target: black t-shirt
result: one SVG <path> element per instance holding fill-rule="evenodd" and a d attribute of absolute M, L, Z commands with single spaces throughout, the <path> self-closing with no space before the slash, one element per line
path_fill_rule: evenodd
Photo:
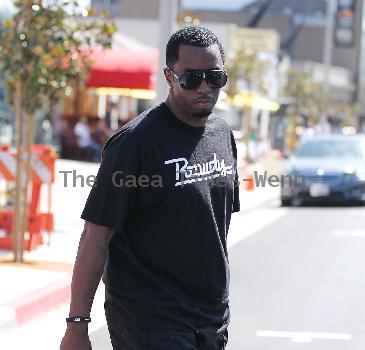
<path fill-rule="evenodd" d="M 101 166 L 81 217 L 96 224 L 113 228 L 115 232 L 111 240 L 103 279 L 106 285 L 107 296 L 105 305 L 109 326 L 129 328 L 151 328 L 196 329 L 205 326 L 225 327 L 229 321 L 228 291 L 229 287 L 229 270 L 227 250 L 227 235 L 232 212 L 239 211 L 239 201 L 236 165 L 236 147 L 232 132 L 226 122 L 214 115 L 210 115 L 204 127 L 193 127 L 183 122 L 172 113 L 166 104 L 162 104 L 143 113 L 124 126 L 109 139 L 104 149 Z"/>

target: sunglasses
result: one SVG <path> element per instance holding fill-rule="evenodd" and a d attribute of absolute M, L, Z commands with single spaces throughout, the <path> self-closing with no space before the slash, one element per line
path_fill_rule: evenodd
<path fill-rule="evenodd" d="M 184 73 L 179 77 L 169 68 L 165 68 L 167 69 L 172 72 L 172 73 L 179 82 L 181 87 L 186 90 L 191 90 L 195 89 L 200 86 L 200 85 L 204 79 L 210 87 L 215 88 L 221 88 L 225 86 L 228 78 L 227 73 L 223 70 L 189 71 Z"/>

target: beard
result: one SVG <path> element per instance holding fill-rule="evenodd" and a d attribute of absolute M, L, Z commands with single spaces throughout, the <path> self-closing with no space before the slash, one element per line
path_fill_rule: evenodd
<path fill-rule="evenodd" d="M 193 113 L 192 115 L 194 118 L 201 119 L 208 117 L 209 115 L 213 113 L 213 111 L 211 110 L 204 109 L 206 110 L 202 110 L 198 112 Z"/>

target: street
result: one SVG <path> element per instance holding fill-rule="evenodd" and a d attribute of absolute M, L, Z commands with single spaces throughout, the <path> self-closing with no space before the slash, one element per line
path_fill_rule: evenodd
<path fill-rule="evenodd" d="M 365 293 L 365 276 L 364 271 L 365 241 L 365 208 L 360 206 L 309 206 L 289 208 L 280 208 L 278 199 L 273 199 L 255 208 L 245 209 L 242 213 L 236 214 L 232 222 L 229 241 L 231 273 L 231 324 L 229 330 L 229 345 L 227 350 L 284 350 L 295 349 L 318 350 L 362 350 L 365 345 L 365 311 L 363 307 L 363 297 Z M 68 306 L 63 306 L 16 330 L 16 333 L 5 334 L 0 343 L 12 341 L 11 349 L 57 349 L 64 330 L 64 319 Z M 103 296 L 101 287 L 92 312 L 91 338 L 94 350 L 107 350 L 111 349 L 103 315 Z"/>
<path fill-rule="evenodd" d="M 288 208 L 286 214 L 280 217 L 269 225 L 230 249 L 231 279 L 231 305 L 232 313 L 229 350 L 241 349 L 248 350 L 280 350 L 295 349 L 318 350 L 362 350 L 365 345 L 365 314 L 363 298 L 365 294 L 364 256 L 365 252 L 364 207 L 311 207 Z M 279 213 L 284 210 L 275 202 L 260 210 Z"/>

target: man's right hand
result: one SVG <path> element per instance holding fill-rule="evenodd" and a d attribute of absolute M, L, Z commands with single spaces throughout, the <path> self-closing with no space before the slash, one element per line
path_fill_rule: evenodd
<path fill-rule="evenodd" d="M 89 339 L 88 333 L 86 325 L 78 324 L 74 324 L 68 326 L 60 346 L 60 350 L 92 350 L 91 343 Z"/>
<path fill-rule="evenodd" d="M 76 261 L 74 267 L 71 288 L 71 299 L 69 316 L 80 315 L 90 315 L 90 312 L 95 294 L 103 272 L 105 264 L 109 242 L 114 232 L 113 228 L 97 225 L 89 221 L 85 221 L 84 230 L 81 236 Z M 92 349 L 88 334 L 88 323 L 81 323 L 69 322 L 67 325 L 67 330 L 61 343 L 60 350 L 90 350 Z"/>

